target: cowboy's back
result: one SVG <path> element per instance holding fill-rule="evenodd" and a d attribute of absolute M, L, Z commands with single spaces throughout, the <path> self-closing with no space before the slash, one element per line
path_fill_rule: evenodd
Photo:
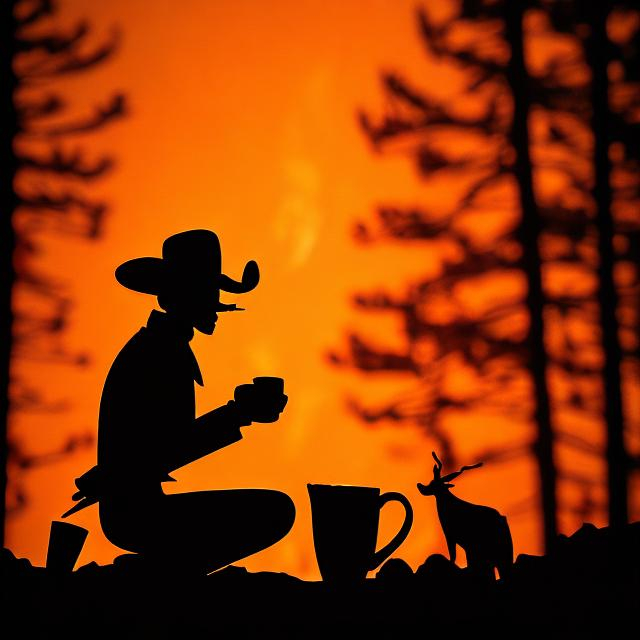
<path fill-rule="evenodd" d="M 165 314 L 154 311 L 150 316 L 148 325 L 137 332 L 123 348 L 116 358 L 106 379 L 100 406 L 98 449 L 98 463 L 104 474 L 104 493 L 157 492 L 162 481 L 169 479 L 167 474 L 190 460 L 186 459 L 199 430 L 196 424 L 194 381 L 203 384 L 199 369 L 189 345 L 190 336 L 174 326 Z M 209 439 L 209 447 L 219 448 L 242 438 L 238 424 L 221 416 L 214 432 Z"/>

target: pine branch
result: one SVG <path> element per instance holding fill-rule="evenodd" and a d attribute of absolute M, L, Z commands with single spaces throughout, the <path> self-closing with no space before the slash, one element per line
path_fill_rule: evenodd
<path fill-rule="evenodd" d="M 51 56 L 63 53 L 67 54 L 78 46 L 89 32 L 89 25 L 85 20 L 76 24 L 76 25 L 68 34 L 56 33 L 52 33 L 47 35 L 29 36 L 25 36 L 16 38 L 16 47 L 18 52 L 40 52 L 46 55 L 48 60 Z"/>
<path fill-rule="evenodd" d="M 603 447 L 595 444 L 577 434 L 568 432 L 561 429 L 556 428 L 555 433 L 555 437 L 557 441 L 568 445 L 575 450 L 585 453 L 597 458 L 602 458 L 604 451 Z"/>
<path fill-rule="evenodd" d="M 48 222 L 57 231 L 89 238 L 96 238 L 100 234 L 103 220 L 107 210 L 107 205 L 103 202 L 90 200 L 74 193 L 64 193 L 60 195 L 53 195 L 43 192 L 31 194 L 19 194 L 19 207 L 39 217 L 43 224 Z M 74 211 L 80 213 L 74 217 Z"/>
<path fill-rule="evenodd" d="M 82 23 L 77 26 L 75 31 L 66 36 L 55 34 L 46 37 L 31 39 L 24 39 L 18 43 L 23 52 L 38 52 L 42 54 L 36 61 L 24 63 L 24 69 L 17 65 L 17 73 L 22 83 L 27 84 L 34 81 L 50 80 L 57 77 L 88 70 L 112 56 L 117 49 L 120 38 L 119 30 L 113 29 L 110 39 L 88 52 L 80 52 L 78 46 L 89 32 L 87 23 Z"/>
<path fill-rule="evenodd" d="M 16 99 L 16 107 L 21 129 L 24 130 L 28 128 L 28 122 L 58 114 L 64 109 L 66 105 L 63 99 L 59 96 L 55 94 L 50 94 L 40 99 L 34 99 L 28 100 L 20 99 Z"/>
<path fill-rule="evenodd" d="M 16 19 L 20 30 L 35 23 L 39 20 L 48 16 L 52 15 L 54 8 L 54 4 L 52 0 L 33 0 L 31 7 L 27 6 L 25 10 L 19 6 L 16 12 Z"/>
<path fill-rule="evenodd" d="M 42 453 L 30 453 L 16 440 L 7 441 L 8 455 L 8 465 L 11 469 L 13 481 L 10 488 L 12 503 L 7 509 L 7 516 L 14 516 L 28 505 L 28 500 L 23 481 L 24 474 L 35 468 L 57 462 L 69 455 L 95 446 L 95 437 L 92 433 L 86 432 L 82 434 L 72 436 L 58 448 Z"/>
<path fill-rule="evenodd" d="M 421 39 L 430 54 L 439 59 L 444 59 L 456 62 L 466 70 L 472 69 L 485 78 L 482 82 L 494 81 L 501 78 L 505 71 L 505 65 L 497 61 L 497 59 L 480 55 L 479 50 L 486 42 L 487 34 L 482 34 L 476 44 L 472 43 L 466 46 L 462 45 L 455 46 L 448 40 L 454 28 L 461 23 L 457 20 L 450 20 L 441 25 L 436 25 L 430 20 L 426 11 L 420 9 L 417 13 Z M 479 87 L 480 81 L 476 79 L 475 84 Z"/>
<path fill-rule="evenodd" d="M 12 411 L 18 411 L 34 413 L 43 413 L 48 414 L 65 412 L 69 407 L 69 402 L 60 400 L 54 401 L 47 400 L 39 389 L 35 388 L 24 383 L 19 377 L 13 380 L 14 386 L 11 397 L 11 405 Z"/>
<path fill-rule="evenodd" d="M 73 134 L 82 134 L 95 131 L 103 127 L 112 121 L 125 115 L 127 108 L 124 94 L 118 93 L 113 95 L 108 103 L 101 107 L 96 107 L 94 113 L 82 119 L 51 126 L 34 129 L 25 128 L 23 132 L 27 135 L 34 138 L 53 138 Z"/>
<path fill-rule="evenodd" d="M 88 180 L 100 177 L 113 167 L 113 159 L 105 156 L 91 164 L 85 163 L 80 150 L 71 153 L 65 152 L 61 149 L 52 149 L 48 157 L 39 157 L 32 155 L 18 154 L 17 158 L 20 168 Z"/>

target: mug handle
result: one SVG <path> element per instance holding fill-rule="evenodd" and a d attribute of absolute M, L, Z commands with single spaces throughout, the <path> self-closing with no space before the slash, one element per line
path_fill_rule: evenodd
<path fill-rule="evenodd" d="M 371 571 L 375 569 L 397 549 L 407 537 L 411 529 L 413 521 L 413 512 L 411 504 L 407 498 L 402 494 L 397 492 L 388 492 L 379 496 L 379 510 L 388 502 L 393 501 L 399 501 L 405 508 L 405 519 L 401 528 L 392 540 L 382 548 L 374 553 L 371 563 L 368 570 Z"/>

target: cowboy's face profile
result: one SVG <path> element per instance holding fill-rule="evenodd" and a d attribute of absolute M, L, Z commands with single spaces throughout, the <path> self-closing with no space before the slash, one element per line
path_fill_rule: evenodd
<path fill-rule="evenodd" d="M 158 296 L 158 303 L 161 308 L 184 323 L 204 334 L 210 335 L 214 332 L 218 317 L 218 291 L 203 293 L 185 285 L 185 287 L 177 287 Z"/>

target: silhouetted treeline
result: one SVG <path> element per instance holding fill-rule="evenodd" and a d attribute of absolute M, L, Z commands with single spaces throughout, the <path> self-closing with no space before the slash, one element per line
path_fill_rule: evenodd
<path fill-rule="evenodd" d="M 356 225 L 356 239 L 363 243 L 383 240 L 420 242 L 441 257 L 440 269 L 393 292 L 386 290 L 357 294 L 353 300 L 359 309 L 394 314 L 402 320 L 406 340 L 403 350 L 386 349 L 352 333 L 346 353 L 332 354 L 333 361 L 367 372 L 404 371 L 416 380 L 412 390 L 385 405 L 374 407 L 351 401 L 356 412 L 369 423 L 384 419 L 418 424 L 453 465 L 458 464 L 447 418 L 453 411 L 494 412 L 516 420 L 531 420 L 535 425 L 535 437 L 478 453 L 478 459 L 507 461 L 522 455 L 533 455 L 538 467 L 540 504 L 546 547 L 556 537 L 559 508 L 586 518 L 606 508 L 604 496 L 609 494 L 609 522 L 619 524 L 627 520 L 627 481 L 638 457 L 625 451 L 623 433 L 638 429 L 632 403 L 638 392 L 638 292 L 638 234 L 640 230 L 638 171 L 638 12 L 627 2 L 493 2 L 477 0 L 451 3 L 448 15 L 436 18 L 429 2 L 417 14 L 420 36 L 432 60 L 450 73 L 446 92 L 428 80 L 419 88 L 395 71 L 382 74 L 385 109 L 380 118 L 361 112 L 360 125 L 376 151 L 407 155 L 434 192 L 443 184 L 457 196 L 450 207 L 434 201 L 422 206 L 382 205 L 374 220 Z M 597 479 L 558 466 L 558 447 L 567 447 L 595 461 L 606 457 L 608 471 L 607 492 Z M 577 424 L 601 420 L 606 424 L 606 447 L 584 436 Z M 558 481 L 571 482 L 582 494 L 581 500 L 558 505 Z M 453 387 L 451 378 L 461 372 L 470 383 Z"/>
<path fill-rule="evenodd" d="M 62 404 L 10 373 L 11 357 L 83 365 L 87 360 L 87 355 L 69 353 L 62 342 L 72 305 L 65 285 L 36 267 L 37 257 L 45 251 L 47 236 L 57 234 L 91 240 L 100 238 L 107 209 L 106 202 L 94 200 L 87 192 L 87 185 L 107 172 L 113 166 L 113 159 L 105 156 L 88 157 L 75 137 L 98 130 L 125 112 L 124 95 L 116 93 L 84 115 L 75 111 L 70 96 L 62 94 L 56 86 L 56 80 L 90 70 L 109 58 L 117 47 L 117 33 L 93 41 L 89 24 L 83 20 L 69 27 L 61 26 L 58 4 L 50 0 L 9 0 L 2 3 L 0 19 L 1 114 L 2 120 L 0 151 L 0 201 L 3 212 L 0 234 L 0 346 L 0 520 L 4 520 L 6 509 L 6 466 L 11 465 L 16 474 L 82 445 L 86 440 L 85 436 L 72 437 L 62 450 L 42 456 L 35 456 L 21 449 L 16 439 L 8 440 L 7 424 L 10 410 L 50 411 L 62 408 Z M 12 507 L 18 507 L 25 498 L 17 482 L 10 490 Z"/>

